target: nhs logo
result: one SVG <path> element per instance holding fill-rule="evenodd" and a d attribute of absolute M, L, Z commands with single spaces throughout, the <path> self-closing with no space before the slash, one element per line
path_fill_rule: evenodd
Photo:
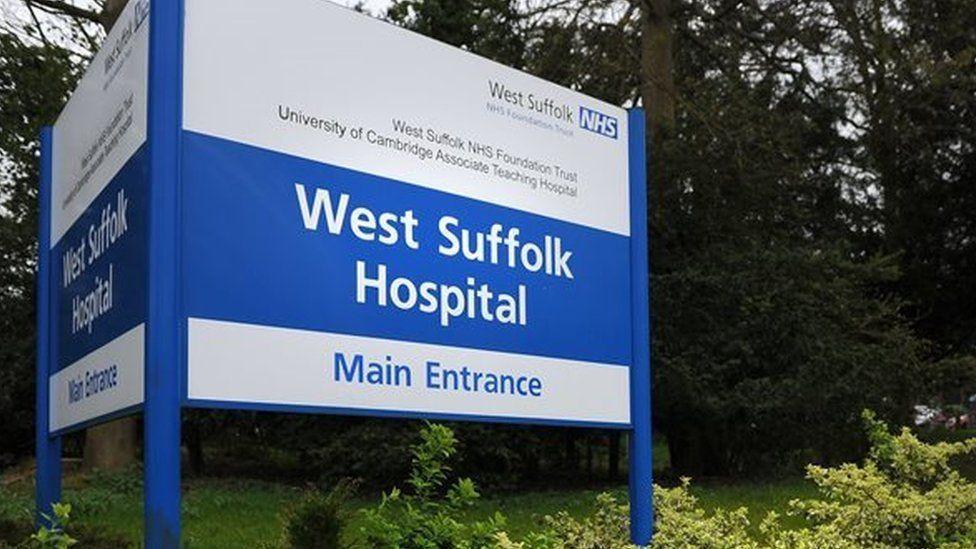
<path fill-rule="evenodd" d="M 618 137 L 618 119 L 616 118 L 582 106 L 580 106 L 579 113 L 580 127 L 587 130 L 615 139 Z"/>

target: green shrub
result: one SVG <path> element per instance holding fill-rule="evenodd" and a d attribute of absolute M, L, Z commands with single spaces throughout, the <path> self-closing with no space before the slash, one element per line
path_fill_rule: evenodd
<path fill-rule="evenodd" d="M 61 549 L 66 549 L 78 543 L 79 542 L 64 531 L 70 519 L 71 505 L 64 503 L 52 503 L 53 515 L 43 514 L 51 526 L 40 526 L 36 532 L 30 536 L 30 540 L 34 542 L 32 545 L 40 548 Z"/>
<path fill-rule="evenodd" d="M 775 513 L 770 513 L 759 526 L 758 534 L 751 532 L 747 508 L 706 513 L 689 491 L 687 479 L 681 486 L 670 489 L 655 487 L 655 535 L 652 547 L 656 549 L 872 549 L 959 549 L 976 547 L 976 485 L 962 477 L 952 466 L 954 458 L 976 451 L 976 439 L 953 443 L 926 444 L 920 441 L 906 428 L 895 436 L 869 412 L 865 412 L 864 419 L 871 445 L 870 452 L 863 465 L 846 464 L 836 468 L 808 467 L 808 476 L 819 488 L 820 498 L 791 502 L 791 513 L 807 520 L 804 527 L 793 529 L 784 527 Z M 627 531 L 628 508 L 607 495 L 598 498 L 598 511 L 594 516 L 581 521 L 564 514 L 548 517 L 546 531 L 516 543 L 503 533 L 495 536 L 498 549 L 585 549 L 630 547 Z"/>
<path fill-rule="evenodd" d="M 30 520 L 31 516 L 29 510 L 18 507 L 15 497 L 6 491 L 2 484 L 0 484 L 0 548 L 12 547 L 18 544 L 33 532 Z"/>
<path fill-rule="evenodd" d="M 285 527 L 284 534 L 284 546 L 293 549 L 335 549 L 341 547 L 340 540 L 351 513 L 347 505 L 355 489 L 355 483 L 343 479 L 326 494 L 317 489 L 308 490 L 299 502 L 285 511 L 284 516 Z"/>
<path fill-rule="evenodd" d="M 363 510 L 363 525 L 360 531 L 361 541 L 370 548 L 424 549 L 445 548 L 467 549 L 494 546 L 496 535 L 505 523 L 501 513 L 486 521 L 474 521 L 463 518 L 460 514 L 479 497 L 475 484 L 469 479 L 458 479 L 451 487 L 446 487 L 450 468 L 447 463 L 455 453 L 457 442 L 453 432 L 445 426 L 428 424 L 421 431 L 421 441 L 412 447 L 412 468 L 407 482 L 411 490 L 405 493 L 396 488 L 384 495 L 378 507 Z"/>

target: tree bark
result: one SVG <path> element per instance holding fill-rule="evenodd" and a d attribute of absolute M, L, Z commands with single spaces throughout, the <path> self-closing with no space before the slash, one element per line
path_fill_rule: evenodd
<path fill-rule="evenodd" d="M 188 461 L 190 472 L 195 475 L 202 475 L 204 471 L 203 439 L 198 422 L 190 421 L 184 424 L 186 427 L 186 442 L 188 454 Z"/>
<path fill-rule="evenodd" d="M 594 461 L 593 446 L 593 440 L 592 436 L 587 436 L 585 440 L 586 447 L 585 460 L 586 475 L 588 480 L 591 480 L 593 476 L 593 465 Z"/>
<path fill-rule="evenodd" d="M 578 454 L 576 446 L 577 436 L 573 429 L 566 429 L 564 433 L 564 472 L 571 475 L 575 475 L 579 467 Z"/>
<path fill-rule="evenodd" d="M 652 220 L 651 227 L 656 236 L 663 231 L 665 199 L 667 193 L 663 157 L 663 146 L 670 134 L 675 120 L 675 88 L 673 72 L 673 34 L 671 14 L 671 0 L 641 0 L 641 95 L 645 113 L 650 145 L 648 180 L 649 187 L 652 191 L 649 197 Z"/>
<path fill-rule="evenodd" d="M 683 421 L 675 423 L 667 434 L 671 468 L 676 474 L 695 478 L 704 477 L 725 477 L 731 473 L 731 465 L 728 459 L 727 443 L 722 434 L 722 427 L 692 418 L 687 418 Z"/>
<path fill-rule="evenodd" d="M 105 28 L 106 32 L 110 30 L 116 21 L 121 12 L 127 4 L 127 0 L 106 0 L 103 5 L 103 9 L 99 17 L 100 24 Z"/>
<path fill-rule="evenodd" d="M 608 474 L 609 480 L 614 481 L 618 479 L 620 475 L 620 457 L 621 435 L 621 431 L 614 431 L 610 433 L 609 440 L 609 457 Z"/>
<path fill-rule="evenodd" d="M 86 9 L 64 0 L 27 0 L 28 7 L 35 4 L 52 13 L 61 14 L 66 16 L 85 20 L 100 24 L 106 32 L 110 31 L 121 12 L 127 4 L 127 0 L 105 0 L 100 11 Z"/>
<path fill-rule="evenodd" d="M 126 417 L 87 429 L 83 459 L 83 469 L 87 471 L 97 470 L 108 471 L 115 471 L 123 469 L 135 462 L 137 449 L 137 419 L 133 417 Z"/>

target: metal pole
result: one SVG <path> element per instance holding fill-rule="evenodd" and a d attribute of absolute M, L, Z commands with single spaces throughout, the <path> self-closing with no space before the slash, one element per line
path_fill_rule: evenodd
<path fill-rule="evenodd" d="M 50 523 L 42 516 L 53 514 L 51 504 L 59 501 L 61 496 L 61 440 L 59 436 L 49 436 L 50 395 L 50 377 L 52 366 L 51 339 L 52 320 L 50 272 L 50 245 L 53 129 L 45 126 L 40 133 L 41 153 L 39 201 L 38 262 L 36 291 L 37 295 L 36 341 L 36 509 L 35 519 L 38 525 Z"/>
<path fill-rule="evenodd" d="M 630 183 L 631 241 L 632 355 L 631 380 L 631 412 L 632 432 L 629 438 L 629 487 L 631 522 L 631 541 L 637 545 L 644 546 L 650 544 L 653 528 L 653 499 L 651 400 L 649 292 L 648 259 L 645 130 L 644 109 L 635 108 L 629 111 L 629 173 Z"/>
<path fill-rule="evenodd" d="M 147 138 L 149 155 L 149 212 L 148 313 L 146 348 L 145 421 L 144 451 L 145 457 L 145 546 L 149 549 L 179 548 L 180 544 L 180 424 L 181 416 L 180 377 L 181 340 L 178 325 L 178 284 L 179 276 L 178 225 L 181 113 L 181 65 L 183 0 L 155 0 L 150 4 L 148 110 Z"/>

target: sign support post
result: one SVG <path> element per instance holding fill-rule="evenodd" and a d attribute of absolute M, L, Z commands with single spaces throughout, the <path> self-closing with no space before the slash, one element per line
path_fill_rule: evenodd
<path fill-rule="evenodd" d="M 630 240 L 632 319 L 631 409 L 632 431 L 629 440 L 629 493 L 631 520 L 631 541 L 637 545 L 644 546 L 650 544 L 653 527 L 653 500 L 650 348 L 647 220 L 645 125 L 644 109 L 635 108 L 628 111 L 629 125 L 629 161 L 631 236 Z"/>
<path fill-rule="evenodd" d="M 37 287 L 36 354 L 36 524 L 51 524 L 43 517 L 52 513 L 52 503 L 59 501 L 61 492 L 61 437 L 49 435 L 50 394 L 49 381 L 51 362 L 51 344 L 50 337 L 52 330 L 51 282 L 50 271 L 51 205 L 53 132 L 51 127 L 43 127 L 40 134 L 41 150 L 39 201 L 39 229 Z"/>
<path fill-rule="evenodd" d="M 179 281 L 178 224 L 181 112 L 181 57 L 183 4 L 181 0 L 152 2 L 150 7 L 148 104 L 149 200 L 148 319 L 146 348 L 145 421 L 144 461 L 145 465 L 145 546 L 150 549 L 176 548 L 180 546 L 180 425 L 181 415 L 180 376 L 181 343 L 178 296 Z"/>

